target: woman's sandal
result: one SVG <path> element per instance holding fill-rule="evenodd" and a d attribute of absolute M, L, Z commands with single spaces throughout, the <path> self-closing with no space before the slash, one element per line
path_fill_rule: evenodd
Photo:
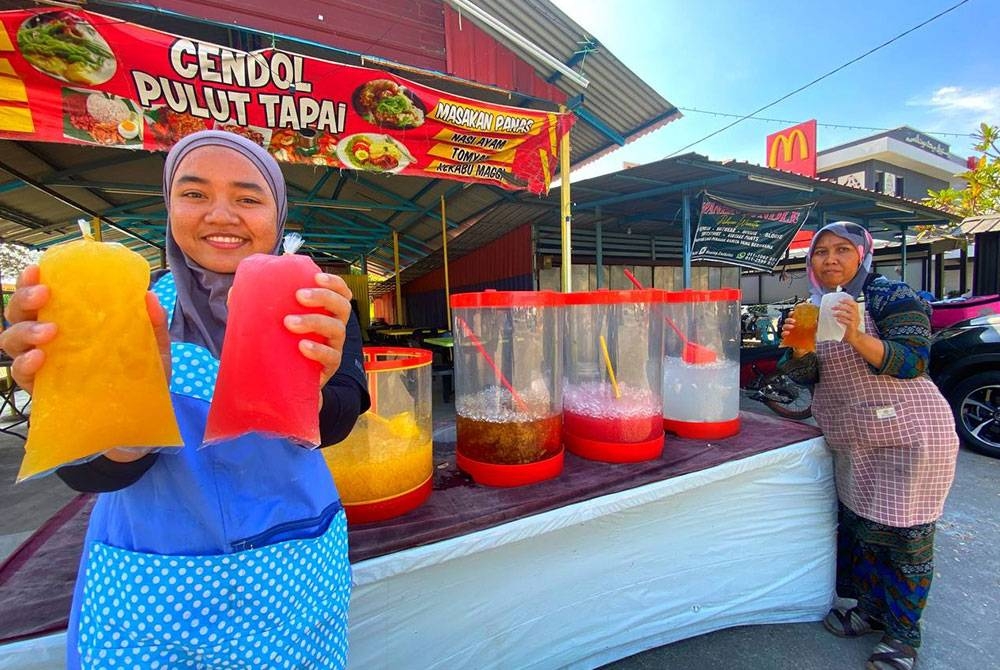
<path fill-rule="evenodd" d="M 916 650 L 911 646 L 903 642 L 885 635 L 875 647 L 866 664 L 866 670 L 911 670 L 915 667 L 917 656 Z"/>
<path fill-rule="evenodd" d="M 836 636 L 848 638 L 859 637 L 880 630 L 881 626 L 875 624 L 856 607 L 845 610 L 838 608 L 831 609 L 823 621 L 824 627 Z"/>

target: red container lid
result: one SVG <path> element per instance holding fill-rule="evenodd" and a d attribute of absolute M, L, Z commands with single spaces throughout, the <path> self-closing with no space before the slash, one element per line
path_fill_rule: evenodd
<path fill-rule="evenodd" d="M 666 303 L 710 302 L 737 301 L 741 300 L 741 293 L 739 289 L 732 288 L 705 290 L 686 289 L 679 291 L 667 291 Z"/>
<path fill-rule="evenodd" d="M 433 357 L 433 351 L 415 348 L 391 347 L 365 347 L 363 349 L 364 367 L 366 372 L 373 371 L 386 371 L 408 369 L 431 365 Z"/>
<path fill-rule="evenodd" d="M 563 305 L 563 294 L 553 291 L 505 291 L 487 290 L 482 292 L 460 293 L 451 296 L 450 303 L 452 308 L 496 308 L 519 307 L 553 307 Z"/>
<path fill-rule="evenodd" d="M 653 303 L 666 301 L 667 292 L 661 289 L 614 290 L 601 289 L 596 291 L 592 291 L 563 294 L 565 305 L 628 304 L 646 302 Z"/>

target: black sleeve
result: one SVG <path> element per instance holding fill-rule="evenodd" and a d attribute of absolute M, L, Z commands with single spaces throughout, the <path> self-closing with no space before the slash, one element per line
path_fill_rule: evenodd
<path fill-rule="evenodd" d="M 320 415 L 321 446 L 328 446 L 343 440 L 353 428 L 358 417 L 369 409 L 370 405 L 363 359 L 361 331 L 356 317 L 353 313 L 348 321 L 340 368 L 322 389 L 323 403 Z"/>
<path fill-rule="evenodd" d="M 57 469 L 56 474 L 72 489 L 82 492 L 108 492 L 122 489 L 138 481 L 157 460 L 158 453 L 151 453 L 135 461 L 124 463 L 113 461 L 105 456 L 101 456 L 81 464 L 65 466 Z"/>

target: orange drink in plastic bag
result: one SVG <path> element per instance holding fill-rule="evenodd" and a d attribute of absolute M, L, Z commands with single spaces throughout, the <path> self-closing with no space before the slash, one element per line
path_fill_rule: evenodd
<path fill-rule="evenodd" d="M 147 448 L 178 447 L 183 445 L 171 404 L 168 383 L 145 303 L 151 269 L 144 258 L 119 244 L 83 239 L 49 248 L 39 261 L 41 283 L 50 287 L 50 299 L 39 312 L 38 321 L 55 323 L 59 329 L 53 341 L 41 347 L 47 357 L 35 380 L 30 427 L 18 481 L 122 447 Z"/>
<path fill-rule="evenodd" d="M 780 346 L 792 348 L 797 355 L 814 352 L 816 344 L 816 335 L 820 310 L 819 306 L 809 302 L 804 302 L 796 304 L 789 316 L 795 320 L 795 327 L 781 339 Z"/>

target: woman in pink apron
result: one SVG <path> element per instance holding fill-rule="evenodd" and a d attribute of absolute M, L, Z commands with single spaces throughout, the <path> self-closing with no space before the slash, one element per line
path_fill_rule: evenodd
<path fill-rule="evenodd" d="M 838 636 L 855 637 L 878 631 L 884 634 L 867 662 L 868 670 L 909 670 L 914 667 L 920 642 L 919 622 L 933 576 L 933 531 L 953 479 L 958 446 L 951 409 L 926 373 L 930 344 L 929 308 L 908 285 L 871 272 L 873 239 L 861 225 L 837 221 L 816 232 L 806 261 L 813 302 L 818 304 L 824 294 L 841 290 L 845 296 L 833 308 L 834 317 L 846 330 L 842 341 L 817 342 L 817 375 L 812 410 L 834 457 L 839 506 L 837 565 L 838 596 L 858 601 L 852 608 L 834 607 L 823 621 L 826 628 Z M 782 332 L 795 329 L 794 319 L 787 319 Z"/>

